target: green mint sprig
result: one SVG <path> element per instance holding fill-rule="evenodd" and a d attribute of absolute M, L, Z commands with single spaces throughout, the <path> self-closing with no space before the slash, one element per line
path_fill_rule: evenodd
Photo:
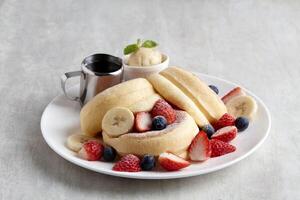
<path fill-rule="evenodd" d="M 153 48 L 159 45 L 156 42 L 152 40 L 147 40 L 142 43 L 142 42 L 139 38 L 135 44 L 131 44 L 125 47 L 123 51 L 124 55 L 127 55 L 135 52 L 139 50 L 138 49 L 142 47 L 147 48 Z"/>
<path fill-rule="evenodd" d="M 131 53 L 136 52 L 139 48 L 137 44 L 131 44 L 127 46 L 126 46 L 123 51 L 124 55 L 127 55 Z"/>
<path fill-rule="evenodd" d="M 147 40 L 143 42 L 142 47 L 149 48 L 153 48 L 159 45 L 154 41 L 150 40 Z"/>

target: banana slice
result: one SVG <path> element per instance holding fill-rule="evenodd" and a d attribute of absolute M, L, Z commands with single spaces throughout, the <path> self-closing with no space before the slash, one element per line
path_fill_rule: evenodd
<path fill-rule="evenodd" d="M 102 127 L 103 131 L 111 137 L 117 137 L 121 135 L 129 132 L 132 128 L 134 124 L 134 116 L 132 112 L 127 108 L 123 107 L 115 107 L 111 109 L 104 115 L 104 117 L 102 121 Z"/>
<path fill-rule="evenodd" d="M 257 104 L 255 100 L 250 96 L 238 96 L 228 101 L 226 104 L 227 109 L 229 114 L 230 114 L 237 118 L 238 117 L 242 116 L 246 117 L 250 119 L 253 119 L 257 111 Z"/>
<path fill-rule="evenodd" d="M 91 140 L 99 140 L 100 143 L 102 141 L 98 139 L 90 136 L 79 134 L 72 134 L 74 135 L 70 135 L 67 139 L 67 147 L 71 150 L 77 152 L 81 149 L 83 144 L 88 141 Z"/>

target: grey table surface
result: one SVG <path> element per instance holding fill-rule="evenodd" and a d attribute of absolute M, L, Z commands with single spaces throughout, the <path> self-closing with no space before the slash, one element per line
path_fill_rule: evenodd
<path fill-rule="evenodd" d="M 165 199 L 300 199 L 300 177 L 300 153 L 299 149 L 300 137 L 300 89 L 300 0 L 230 1 L 181 1 L 177 0 L 151 1 L 114 1 L 36 0 L 18 1 L 0 0 L 0 148 L 0 199 Z M 210 74 L 233 81 L 249 89 L 262 98 L 271 111 L 272 117 L 272 126 L 270 135 L 266 141 L 254 154 L 231 167 L 209 174 L 185 179 L 152 181 L 123 179 L 100 174 L 81 168 L 66 161 L 51 150 L 43 140 L 40 129 L 40 117 L 47 104 L 57 95 L 62 94 L 58 79 L 63 72 L 79 69 L 80 62 L 85 56 L 97 52 L 104 52 L 121 56 L 123 47 L 137 38 L 150 38 L 159 41 L 162 50 L 170 56 L 172 64 L 199 72 Z"/>

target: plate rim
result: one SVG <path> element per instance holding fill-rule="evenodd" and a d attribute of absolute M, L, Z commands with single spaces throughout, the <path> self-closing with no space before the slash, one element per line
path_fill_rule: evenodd
<path fill-rule="evenodd" d="M 48 139 L 45 135 L 45 131 L 43 125 L 45 122 L 45 116 L 48 109 L 51 104 L 58 98 L 64 94 L 60 94 L 54 97 L 45 107 L 41 117 L 40 124 L 41 132 L 44 139 L 47 144 L 53 151 L 66 160 L 81 167 L 95 172 L 113 176 L 125 178 L 138 179 L 157 180 L 174 179 L 191 177 L 206 174 L 217 171 L 230 166 L 244 159 L 249 156 L 261 146 L 265 141 L 269 135 L 271 127 L 272 122 L 271 121 L 271 116 L 270 112 L 268 108 L 262 100 L 256 95 L 252 92 L 242 86 L 230 81 L 215 76 L 197 72 L 191 72 L 199 76 L 204 76 L 212 79 L 216 79 L 220 81 L 225 82 L 231 85 L 238 86 L 242 87 L 245 91 L 256 99 L 262 106 L 265 110 L 267 115 L 268 121 L 269 122 L 267 130 L 264 136 L 259 141 L 259 142 L 248 151 L 242 155 L 228 162 L 216 166 L 211 168 L 204 171 L 193 171 L 185 173 L 168 172 L 162 176 L 144 176 L 137 173 L 123 172 L 119 172 L 111 170 L 109 171 L 101 169 L 96 169 L 91 167 L 84 162 L 80 162 L 65 155 L 56 149 Z M 78 87 L 79 83 L 69 88 L 69 90 L 75 87 Z"/>

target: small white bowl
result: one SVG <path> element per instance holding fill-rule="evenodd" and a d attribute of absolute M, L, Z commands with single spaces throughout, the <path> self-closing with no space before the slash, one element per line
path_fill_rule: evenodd
<path fill-rule="evenodd" d="M 126 81 L 131 79 L 140 78 L 145 78 L 151 74 L 155 73 L 159 73 L 161 71 L 165 69 L 169 66 L 169 57 L 166 55 L 162 54 L 162 63 L 156 65 L 146 66 L 131 66 L 127 65 L 127 62 L 129 57 L 128 55 L 123 58 L 124 77 L 125 82 Z"/>

